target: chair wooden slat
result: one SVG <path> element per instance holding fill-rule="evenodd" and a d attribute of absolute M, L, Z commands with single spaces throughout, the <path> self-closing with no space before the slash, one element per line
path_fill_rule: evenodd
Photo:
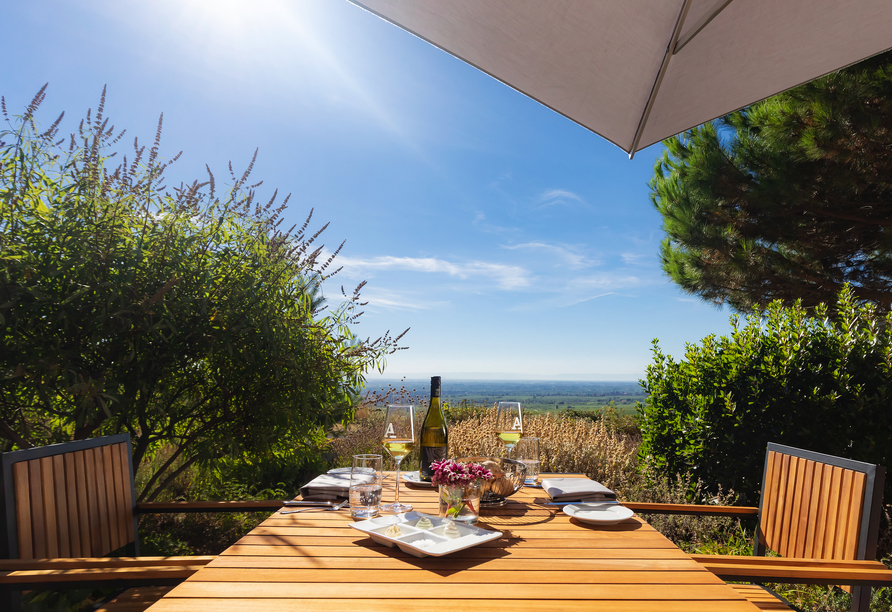
<path fill-rule="evenodd" d="M 40 459 L 40 467 L 43 492 L 44 514 L 44 524 L 46 549 L 48 557 L 59 557 L 58 536 L 56 518 L 55 497 L 53 471 L 53 463 L 51 457 L 45 457 Z"/>
<path fill-rule="evenodd" d="M 821 494 L 820 487 L 823 477 L 824 464 L 815 462 L 813 466 L 813 474 L 811 482 L 810 500 L 808 513 L 809 519 L 807 522 L 807 532 L 802 557 L 815 557 L 815 545 L 817 537 L 817 533 L 821 530 L 819 523 L 815 518 L 819 516 L 820 508 L 823 498 Z"/>
<path fill-rule="evenodd" d="M 864 494 L 866 486 L 866 475 L 859 472 L 852 472 L 853 476 L 853 483 L 850 501 L 849 518 L 847 526 L 846 545 L 846 559 L 853 559 L 857 558 L 857 549 L 860 537 L 861 522 L 861 518 L 864 506 Z"/>
<path fill-rule="evenodd" d="M 774 512 L 774 525 L 772 531 L 772 542 L 767 545 L 776 550 L 781 546 L 781 538 L 783 537 L 784 521 L 784 513 L 786 506 L 784 503 L 787 493 L 787 485 L 790 475 L 790 455 L 782 455 L 779 457 L 778 472 L 777 495 L 774 501 L 776 505 Z"/>
<path fill-rule="evenodd" d="M 777 550 L 784 556 L 789 546 L 790 534 L 793 519 L 792 515 L 793 511 L 792 503 L 795 493 L 797 469 L 799 458 L 786 455 L 784 457 L 784 467 L 786 474 L 786 482 L 782 495 L 778 500 L 783 510 L 778 536 L 778 546 Z"/>
<path fill-rule="evenodd" d="M 32 554 L 37 558 L 44 558 L 48 557 L 45 539 L 46 534 L 42 479 L 40 463 L 40 460 L 28 461 L 30 486 L 29 488 L 30 496 L 32 531 Z"/>
<path fill-rule="evenodd" d="M 804 553 L 809 523 L 809 515 L 812 487 L 815 465 L 815 461 L 804 460 L 801 484 L 799 488 L 800 499 L 797 505 L 795 546 L 791 550 L 791 556 L 798 557 L 804 556 Z"/>
<path fill-rule="evenodd" d="M 129 496 L 124 492 L 129 492 L 129 484 L 125 484 L 125 473 L 126 467 L 124 453 L 121 452 L 124 447 L 122 443 L 110 447 L 112 457 L 114 488 L 115 488 L 116 508 L 117 516 L 116 521 L 119 546 L 122 546 L 132 541 L 129 537 L 129 532 L 127 518 L 127 507 L 132 508 L 132 503 L 129 502 Z"/>
<path fill-rule="evenodd" d="M 843 470 L 837 466 L 832 466 L 831 471 L 829 489 L 827 495 L 828 504 L 825 522 L 825 531 L 822 558 L 833 558 L 836 538 L 836 523 L 831 519 L 838 516 L 842 474 Z"/>
<path fill-rule="evenodd" d="M 788 487 L 786 505 L 789 509 L 785 524 L 782 552 L 783 556 L 795 556 L 796 541 L 798 536 L 798 522 L 801 503 L 806 459 L 797 457 L 791 457 L 791 482 Z"/>
<path fill-rule="evenodd" d="M 20 462 L 13 466 L 14 489 L 17 501 L 16 507 L 17 533 L 19 543 L 18 548 L 18 558 L 34 558 L 32 543 L 32 535 L 31 522 L 32 518 L 30 489 L 29 469 L 28 462 Z"/>
<path fill-rule="evenodd" d="M 93 520 L 89 512 L 89 487 L 86 463 L 86 452 L 82 450 L 73 453 L 77 494 L 77 504 L 79 520 L 80 544 L 81 548 L 77 556 L 89 557 L 101 554 L 98 550 L 94 551 L 92 545 L 91 524 Z"/>
<path fill-rule="evenodd" d="M 75 462 L 75 453 L 64 453 L 63 457 L 65 477 L 66 496 L 68 504 L 69 511 L 66 517 L 69 539 L 70 552 L 69 555 L 75 557 L 81 555 L 80 531 L 77 490 Z"/>
<path fill-rule="evenodd" d="M 124 519 L 127 531 L 127 542 L 137 540 L 137 534 L 135 530 L 134 513 L 135 501 L 132 480 L 132 475 L 131 458 L 126 444 L 119 445 L 119 454 L 121 458 L 123 468 L 122 473 L 122 483 L 125 506 Z"/>
<path fill-rule="evenodd" d="M 99 488 L 96 465 L 93 449 L 85 449 L 84 454 L 85 470 L 87 486 L 86 488 L 87 494 L 88 514 L 90 521 L 90 539 L 91 556 L 105 555 L 102 540 L 102 518 L 100 517 Z"/>
<path fill-rule="evenodd" d="M 55 507 L 56 523 L 58 536 L 57 540 L 58 544 L 59 556 L 65 557 L 69 557 L 71 553 L 70 548 L 70 542 L 67 516 L 69 515 L 67 499 L 67 488 L 65 482 L 64 456 L 60 455 L 54 455 L 52 459 L 53 476 L 54 480 L 53 486 L 55 495 Z"/>
<path fill-rule="evenodd" d="M 760 502 L 760 516 L 759 527 L 763 544 L 768 541 L 774 520 L 775 506 L 775 501 L 777 493 L 777 478 L 776 474 L 777 452 L 768 451 L 766 461 L 766 470 L 765 483 L 763 483 L 763 490 Z"/>
<path fill-rule="evenodd" d="M 825 558 L 826 544 L 828 538 L 828 530 L 827 517 L 830 512 L 831 504 L 830 494 L 834 471 L 834 466 L 824 464 L 822 472 L 821 493 L 815 539 L 814 558 Z"/>
<path fill-rule="evenodd" d="M 124 545 L 119 536 L 119 522 L 118 501 L 116 497 L 116 491 L 114 473 L 114 459 L 111 446 L 103 446 L 100 451 L 102 456 L 103 468 L 103 475 L 105 483 L 106 501 L 108 516 L 109 551 L 116 550 Z"/>
<path fill-rule="evenodd" d="M 106 489 L 105 468 L 102 450 L 101 448 L 93 448 L 93 454 L 97 493 L 97 507 L 100 520 L 99 528 L 100 542 L 100 550 L 107 551 L 111 550 L 112 545 L 109 535 L 109 514 L 108 501 Z"/>
<path fill-rule="evenodd" d="M 768 508 L 768 512 L 760 519 L 765 545 L 773 549 L 777 544 L 775 540 L 776 528 L 778 517 L 779 508 L 778 499 L 781 493 L 783 458 L 780 454 L 773 452 L 769 452 L 769 459 L 773 474 L 766 484 L 767 488 L 763 492 L 764 497 L 762 504 Z"/>
<path fill-rule="evenodd" d="M 837 512 L 834 516 L 835 528 L 836 533 L 833 541 L 832 558 L 837 559 L 845 559 L 846 548 L 845 547 L 845 540 L 847 532 L 846 526 L 848 522 L 852 488 L 852 472 L 849 470 L 841 469 L 841 474 L 840 491 Z"/>

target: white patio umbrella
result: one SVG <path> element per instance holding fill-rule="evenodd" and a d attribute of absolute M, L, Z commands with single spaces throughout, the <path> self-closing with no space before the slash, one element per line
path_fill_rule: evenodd
<path fill-rule="evenodd" d="M 611 141 L 629 154 L 675 134 L 772 95 L 892 48 L 892 0 L 351 0 L 357 4 L 450 53 Z"/>

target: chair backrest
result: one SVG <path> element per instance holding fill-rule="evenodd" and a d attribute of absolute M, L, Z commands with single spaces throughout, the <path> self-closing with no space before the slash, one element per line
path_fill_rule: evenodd
<path fill-rule="evenodd" d="M 0 458 L 2 469 L 0 476 L 5 499 L 1 508 L 3 532 L 0 536 L 0 554 L 9 559 L 24 559 L 84 557 L 103 556 L 128 545 L 133 554 L 138 554 L 137 526 L 134 514 L 135 500 L 129 433 L 5 453 Z"/>
<path fill-rule="evenodd" d="M 763 556 L 766 547 L 785 557 L 801 557 L 838 560 L 873 559 L 876 553 L 885 470 L 880 466 L 776 444 L 769 442 L 766 454 L 755 553 Z"/>

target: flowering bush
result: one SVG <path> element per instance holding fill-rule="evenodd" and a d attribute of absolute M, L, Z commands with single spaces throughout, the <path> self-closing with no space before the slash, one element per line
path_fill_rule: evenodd
<path fill-rule="evenodd" d="M 458 462 L 452 459 L 446 459 L 431 463 L 433 472 L 432 481 L 432 485 L 451 485 L 466 486 L 480 480 L 489 480 L 494 479 L 491 471 L 478 464 L 469 464 Z"/>

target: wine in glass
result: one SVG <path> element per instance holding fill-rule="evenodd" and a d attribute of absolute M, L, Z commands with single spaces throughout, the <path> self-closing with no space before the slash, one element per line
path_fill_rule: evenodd
<path fill-rule="evenodd" d="M 385 418 L 385 424 L 382 442 L 387 451 L 395 461 L 397 469 L 396 476 L 396 490 L 394 503 L 382 505 L 382 510 L 386 512 L 402 513 L 411 511 L 413 507 L 409 504 L 401 504 L 399 500 L 400 482 L 400 465 L 402 460 L 415 447 L 415 418 L 414 405 L 389 405 Z"/>
<path fill-rule="evenodd" d="M 497 424 L 496 430 L 500 439 L 507 449 L 509 454 L 517 442 L 523 435 L 522 410 L 520 402 L 498 402 Z"/>

